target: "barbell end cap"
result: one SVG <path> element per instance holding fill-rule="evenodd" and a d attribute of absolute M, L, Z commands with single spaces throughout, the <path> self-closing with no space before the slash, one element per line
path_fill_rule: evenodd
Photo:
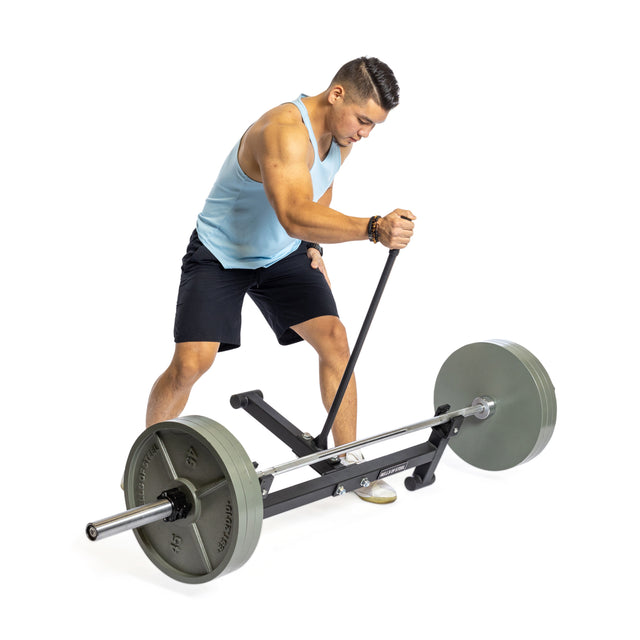
<path fill-rule="evenodd" d="M 86 534 L 89 540 L 92 541 L 96 541 L 98 538 L 98 532 L 93 523 L 89 523 L 86 527 Z"/>

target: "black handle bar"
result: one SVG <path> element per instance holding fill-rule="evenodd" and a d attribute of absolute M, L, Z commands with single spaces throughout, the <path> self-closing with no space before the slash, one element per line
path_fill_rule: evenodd
<path fill-rule="evenodd" d="M 378 305 L 388 279 L 392 268 L 399 251 L 398 249 L 391 249 L 389 253 L 387 260 L 359 335 L 346 367 L 345 371 L 327 416 L 327 418 L 321 433 L 314 439 L 317 446 L 323 449 L 327 448 L 328 437 L 347 388 L 352 376 L 354 369 L 365 339 L 370 327 Z"/>

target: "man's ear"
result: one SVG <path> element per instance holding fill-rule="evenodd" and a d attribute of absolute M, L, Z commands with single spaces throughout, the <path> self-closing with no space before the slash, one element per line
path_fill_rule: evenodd
<path fill-rule="evenodd" d="M 330 88 L 328 99 L 330 104 L 334 104 L 342 99 L 344 102 L 345 94 L 345 88 L 341 85 L 335 85 Z"/>

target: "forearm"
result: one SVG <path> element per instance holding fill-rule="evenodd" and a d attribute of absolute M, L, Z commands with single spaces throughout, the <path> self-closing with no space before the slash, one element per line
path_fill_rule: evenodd
<path fill-rule="evenodd" d="M 368 236 L 367 230 L 369 219 L 348 216 L 320 203 L 309 201 L 299 204 L 286 212 L 280 212 L 279 217 L 282 225 L 290 236 L 306 241 L 327 244 L 347 242 L 359 240 L 366 240 Z"/>

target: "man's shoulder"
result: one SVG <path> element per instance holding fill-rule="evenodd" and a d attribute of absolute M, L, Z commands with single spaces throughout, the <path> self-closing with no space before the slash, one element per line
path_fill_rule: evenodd
<path fill-rule="evenodd" d="M 280 148 L 287 147 L 291 149 L 297 147 L 306 153 L 310 144 L 308 132 L 297 107 L 291 103 L 285 103 L 266 112 L 254 123 L 248 132 L 247 142 L 253 149 L 260 150 L 270 149 L 274 147 Z"/>
<path fill-rule="evenodd" d="M 275 130 L 294 132 L 298 130 L 302 132 L 306 130 L 299 110 L 293 103 L 284 103 L 268 111 L 262 115 L 252 128 L 262 132 L 277 131 Z"/>

